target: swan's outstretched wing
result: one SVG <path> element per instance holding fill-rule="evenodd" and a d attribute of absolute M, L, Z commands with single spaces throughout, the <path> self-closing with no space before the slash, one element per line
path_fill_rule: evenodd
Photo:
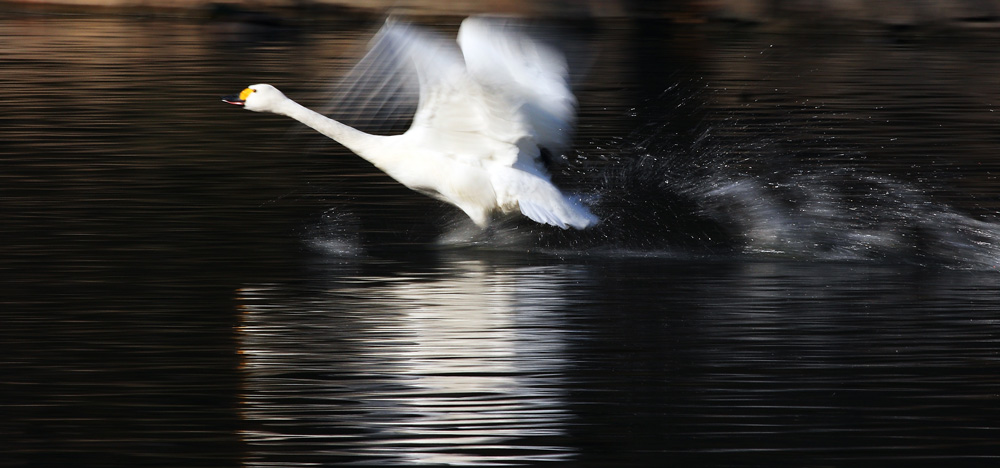
<path fill-rule="evenodd" d="M 335 87 L 335 94 L 320 112 L 365 131 L 378 134 L 397 133 L 406 129 L 417 107 L 420 89 L 416 70 L 410 56 L 419 44 L 409 43 L 405 38 L 423 35 L 413 28 L 389 19 L 368 43 L 367 52 Z"/>
<path fill-rule="evenodd" d="M 461 53 L 455 41 L 426 30 L 390 18 L 371 42 L 370 51 L 349 76 L 345 103 L 359 109 L 369 106 L 368 112 L 404 110 L 416 100 L 410 132 L 415 145 L 441 155 L 449 155 L 477 165 L 490 160 L 513 166 L 520 156 L 510 148 L 529 134 L 516 111 L 503 96 L 490 96 L 468 73 Z"/>
<path fill-rule="evenodd" d="M 490 92 L 502 96 L 524 122 L 538 145 L 555 150 L 561 150 L 568 147 L 575 122 L 576 100 L 569 87 L 567 62 L 561 52 L 528 36 L 523 25 L 511 19 L 483 17 L 471 17 L 462 22 L 458 36 L 468 73 Z"/>
<path fill-rule="evenodd" d="M 340 84 L 337 98 L 323 112 L 364 129 L 379 132 L 381 123 L 402 120 L 411 112 L 414 127 L 429 131 L 425 143 L 434 143 L 442 153 L 463 153 L 464 157 L 490 159 L 514 166 L 520 159 L 526 168 L 534 166 L 539 154 L 536 145 L 558 151 L 568 147 L 575 118 L 576 102 L 567 83 L 567 66 L 562 54 L 525 34 L 525 27 L 509 18 L 473 17 L 463 21 L 456 41 L 406 23 L 390 18 L 371 41 L 369 51 Z M 517 146 L 526 154 L 514 154 L 483 146 L 484 140 Z"/>
<path fill-rule="evenodd" d="M 412 131 L 425 134 L 423 144 L 445 154 L 455 154 L 465 158 L 497 161 L 510 166 L 517 164 L 526 170 L 535 170 L 539 156 L 538 145 L 559 151 L 568 145 L 575 114 L 575 99 L 567 86 L 565 61 L 560 53 L 524 35 L 515 22 L 496 18 L 474 17 L 464 20 L 459 32 L 460 51 L 456 42 L 402 23 L 391 21 L 379 32 L 377 44 L 387 46 L 392 55 L 412 66 L 419 83 L 419 104 L 414 116 Z"/>

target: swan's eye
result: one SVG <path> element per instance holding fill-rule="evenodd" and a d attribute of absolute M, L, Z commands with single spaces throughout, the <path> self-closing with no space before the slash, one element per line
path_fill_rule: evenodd
<path fill-rule="evenodd" d="M 248 96 L 254 92 L 255 92 L 255 90 L 250 88 L 245 88 L 239 95 L 240 100 L 246 100 Z"/>

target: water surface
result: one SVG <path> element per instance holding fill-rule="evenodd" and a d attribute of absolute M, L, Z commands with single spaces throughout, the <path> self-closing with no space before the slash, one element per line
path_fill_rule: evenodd
<path fill-rule="evenodd" d="M 684 27 L 654 22 L 616 22 L 585 29 L 587 68 L 576 77 L 581 115 L 576 147 L 558 181 L 589 198 L 606 223 L 590 233 L 567 233 L 510 221 L 485 234 L 474 232 L 455 210 L 405 190 L 357 158 L 280 117 L 242 112 L 217 100 L 251 83 L 270 82 L 309 106 L 324 106 L 332 83 L 348 72 L 378 22 L 329 22 L 263 30 L 234 23 L 6 15 L 0 19 L 0 213 L 3 371 L 3 460 L 11 466 L 188 466 L 423 465 L 724 466 L 881 466 L 931 460 L 988 465 L 998 457 L 998 378 L 997 163 L 1000 60 L 995 32 L 769 31 L 727 26 Z"/>

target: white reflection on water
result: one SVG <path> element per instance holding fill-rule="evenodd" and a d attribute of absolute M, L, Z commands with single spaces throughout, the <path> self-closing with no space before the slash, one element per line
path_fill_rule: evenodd
<path fill-rule="evenodd" d="M 250 428 L 243 434 L 250 446 L 261 449 L 248 460 L 250 464 L 275 462 L 266 453 L 297 453 L 301 460 L 279 460 L 283 464 L 321 460 L 380 463 L 434 463 L 482 465 L 564 460 L 573 453 L 560 443 L 571 416 L 566 406 L 564 372 L 567 339 L 563 313 L 567 303 L 566 288 L 578 273 L 565 266 L 499 268 L 479 260 L 453 261 L 439 271 L 401 276 L 352 277 L 347 285 L 326 286 L 311 293 L 289 296 L 287 286 L 263 285 L 241 289 L 238 297 L 243 312 L 239 336 L 245 379 L 242 415 Z M 298 446 L 296 451 L 277 450 L 277 446 Z"/>

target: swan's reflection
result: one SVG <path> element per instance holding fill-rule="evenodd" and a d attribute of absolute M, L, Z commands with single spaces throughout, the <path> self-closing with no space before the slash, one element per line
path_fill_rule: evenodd
<path fill-rule="evenodd" d="M 383 464 L 402 463 L 436 463 L 482 465 L 565 459 L 573 454 L 560 444 L 570 415 L 566 407 L 563 379 L 567 333 L 563 321 L 568 286 L 579 276 L 569 267 L 496 267 L 478 260 L 457 260 L 439 270 L 407 276 L 351 277 L 348 282 L 303 290 L 293 286 L 266 285 L 244 288 L 238 293 L 243 315 L 239 336 L 246 380 L 243 414 L 248 426 L 245 439 L 260 452 L 250 457 L 249 464 L 278 462 L 284 464 L 340 461 Z"/>

